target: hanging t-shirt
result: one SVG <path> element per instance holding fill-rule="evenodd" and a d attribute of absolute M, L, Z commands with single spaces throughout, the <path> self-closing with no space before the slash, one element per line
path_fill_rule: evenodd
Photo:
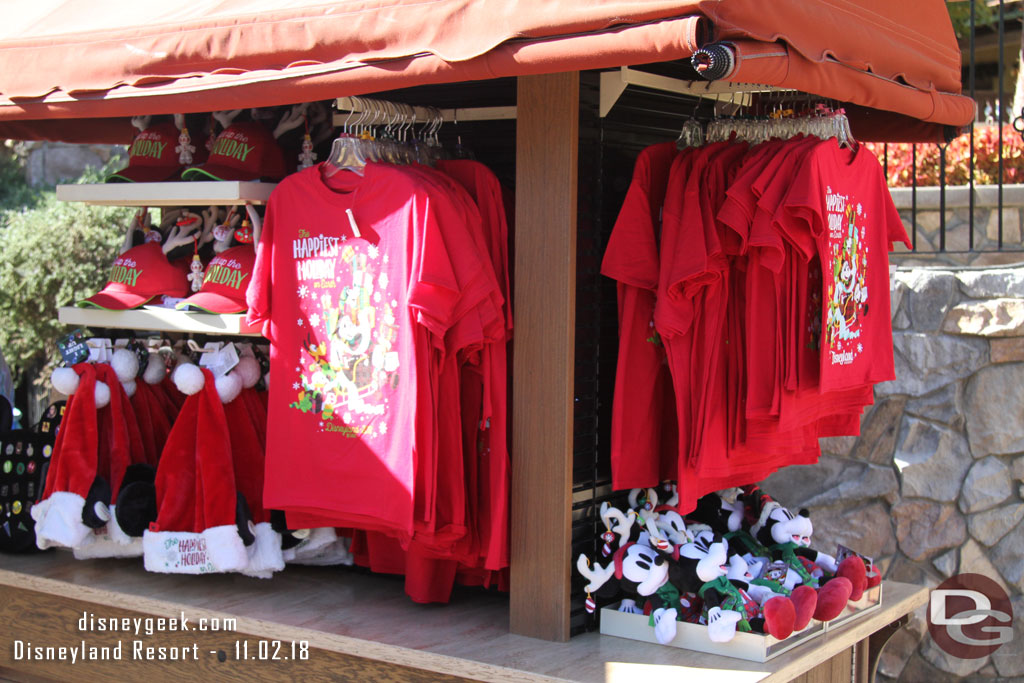
<path fill-rule="evenodd" d="M 602 264 L 602 274 L 617 281 L 619 344 L 611 424 L 611 456 L 613 489 L 655 487 L 663 480 L 676 478 L 678 435 L 676 425 L 674 392 L 662 342 L 653 324 L 659 268 L 658 243 L 660 238 L 662 211 L 672 163 L 678 153 L 674 141 L 645 148 L 636 161 L 631 184 L 611 235 Z"/>
<path fill-rule="evenodd" d="M 288 177 L 277 186 L 268 203 L 252 281 L 247 294 L 249 324 L 260 324 L 271 343 L 267 447 L 264 505 L 269 508 L 328 515 L 334 520 L 365 528 L 412 533 L 417 455 L 433 449 L 429 348 L 440 345 L 462 299 L 459 280 L 431 205 L 431 192 L 409 175 L 387 165 L 370 163 L 361 177 L 344 170 L 335 176 L 333 186 L 349 185 L 343 193 L 325 186 L 318 165 Z"/>
<path fill-rule="evenodd" d="M 779 222 L 794 221 L 805 226 L 813 238 L 823 271 L 821 340 L 820 391 L 825 393 L 894 379 L 889 291 L 888 252 L 894 242 L 910 243 L 890 196 L 883 172 L 876 158 L 860 144 L 853 150 L 842 149 L 835 140 L 827 140 L 814 148 L 805 159 L 780 209 Z"/>

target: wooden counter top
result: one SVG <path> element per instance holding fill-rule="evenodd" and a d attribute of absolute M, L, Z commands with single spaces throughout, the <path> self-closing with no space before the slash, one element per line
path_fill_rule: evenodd
<path fill-rule="evenodd" d="M 123 609 L 137 614 L 175 616 L 183 611 L 190 618 L 237 616 L 237 631 L 230 640 L 248 637 L 308 641 L 311 649 L 310 663 L 323 652 L 435 674 L 451 680 L 462 678 L 497 681 L 565 680 L 576 681 L 685 680 L 712 680 L 717 683 L 790 680 L 927 602 L 926 588 L 886 581 L 881 609 L 763 664 L 674 649 L 592 633 L 582 635 L 562 644 L 508 634 L 508 598 L 497 593 L 459 588 L 448 606 L 414 604 L 404 595 L 400 578 L 377 576 L 345 568 L 289 567 L 269 581 L 234 575 L 189 576 L 149 574 L 142 569 L 141 560 L 75 560 L 65 551 L 31 556 L 0 556 L 0 642 L 0 668 L 31 671 L 35 663 L 11 662 L 11 643 L 20 630 L 9 625 L 36 620 L 34 604 L 65 601 L 64 611 L 53 619 L 67 621 L 87 608 L 100 618 Z M 209 634 L 192 634 L 202 648 Z M 187 674 L 189 664 L 178 662 L 179 672 Z M 78 633 L 74 639 L 89 638 L 97 634 Z M 148 644 L 161 644 L 159 633 Z M 262 670 L 254 668 L 249 673 L 262 676 Z"/>

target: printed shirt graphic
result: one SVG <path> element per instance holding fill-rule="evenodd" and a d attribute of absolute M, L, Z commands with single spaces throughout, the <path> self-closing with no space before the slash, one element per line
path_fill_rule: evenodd
<path fill-rule="evenodd" d="M 862 320 L 868 308 L 868 290 L 866 278 L 870 248 L 867 243 L 865 223 L 871 219 L 864 214 L 862 205 L 858 202 L 855 207 L 846 196 L 831 192 L 831 188 L 826 188 L 826 197 L 829 255 L 831 264 L 830 275 L 826 288 L 825 328 L 829 364 L 850 365 L 863 350 L 861 339 L 863 331 Z"/>
<path fill-rule="evenodd" d="M 458 284 L 425 190 L 406 174 L 388 165 L 370 164 L 361 178 L 350 173 L 350 192 L 334 192 L 321 181 L 319 166 L 286 177 L 270 198 L 248 297 L 250 324 L 263 323 L 264 334 L 271 342 L 271 358 L 264 507 L 323 517 L 361 528 L 411 532 L 416 463 L 433 445 L 429 350 L 450 326 L 459 294 Z"/>
<path fill-rule="evenodd" d="M 877 159 L 859 147 L 855 150 L 841 149 L 833 139 L 817 145 L 809 154 L 796 174 L 778 215 L 808 228 L 822 267 L 822 282 L 820 358 L 820 393 L 860 387 L 894 378 L 894 371 L 889 293 L 888 252 L 897 241 L 911 246 L 890 195 Z"/>
<path fill-rule="evenodd" d="M 396 311 L 398 304 L 396 289 L 386 270 L 388 256 L 376 245 L 355 239 L 342 241 L 342 237 L 312 237 L 303 229 L 292 242 L 299 284 L 296 293 L 304 319 L 299 326 L 307 328 L 307 342 L 300 353 L 298 376 L 292 386 L 295 396 L 289 407 L 305 413 L 316 413 L 324 423 L 322 429 L 339 432 L 346 436 L 379 436 L 387 433 L 387 421 L 376 419 L 384 414 L 400 380 Z"/>

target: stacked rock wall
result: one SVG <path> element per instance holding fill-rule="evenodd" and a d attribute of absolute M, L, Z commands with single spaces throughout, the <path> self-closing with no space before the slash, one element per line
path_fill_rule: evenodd
<path fill-rule="evenodd" d="M 974 572 L 994 579 L 1011 595 L 1015 616 L 1015 639 L 986 659 L 964 660 L 951 657 L 936 646 L 926 630 L 925 607 L 918 610 L 885 649 L 880 665 L 880 680 L 939 681 L 957 676 L 980 680 L 1024 678 L 1024 321 L 1024 266 L 978 269 L 902 268 L 895 273 L 891 295 L 897 380 L 877 386 L 874 406 L 865 411 L 860 437 L 822 440 L 823 454 L 817 465 L 785 468 L 764 483 L 765 490 L 791 507 L 808 506 L 815 529 L 814 545 L 831 554 L 839 542 L 875 558 L 886 578 L 933 587 L 956 573 Z"/>

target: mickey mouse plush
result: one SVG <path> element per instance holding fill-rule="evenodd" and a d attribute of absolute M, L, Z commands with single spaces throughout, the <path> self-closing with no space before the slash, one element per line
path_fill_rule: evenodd
<path fill-rule="evenodd" d="M 794 631 L 795 609 L 789 598 L 768 595 L 763 607 L 747 593 L 750 576 L 743 560 L 737 556 L 735 561 L 728 561 L 728 543 L 709 529 L 697 533 L 694 541 L 679 548 L 678 572 L 670 572 L 670 580 L 681 586 L 693 586 L 696 579 L 700 584 L 695 593 L 704 600 L 709 638 L 714 642 L 727 642 L 733 638 L 736 631 L 767 633 L 779 639 L 787 638 Z M 733 579 L 728 575 L 733 568 Z"/>
<path fill-rule="evenodd" d="M 695 509 L 687 516 L 692 520 L 705 524 L 725 538 L 729 543 L 731 554 L 745 554 L 748 561 L 754 557 L 768 558 L 771 553 L 743 526 L 744 518 L 744 506 L 741 499 L 731 504 L 718 493 L 712 492 L 699 499 Z"/>
<path fill-rule="evenodd" d="M 617 589 L 625 593 L 635 604 L 638 598 L 647 598 L 653 608 L 650 617 L 657 641 L 662 644 L 668 643 L 675 638 L 680 594 L 678 589 L 669 582 L 669 564 L 667 558 L 651 548 L 635 543 L 627 543 L 615 552 L 612 563 L 605 567 L 596 563 L 594 569 L 590 569 L 590 564 L 585 555 L 580 555 L 577 562 L 577 570 L 591 581 L 584 587 L 588 594 L 595 592 L 601 597 L 614 594 Z"/>
<path fill-rule="evenodd" d="M 855 583 L 846 575 L 851 575 L 859 584 L 866 581 L 864 563 L 855 557 L 856 563 L 845 562 L 841 573 L 833 557 L 809 547 L 813 530 L 807 509 L 801 509 L 796 516 L 754 485 L 744 486 L 741 497 L 747 512 L 747 519 L 755 519 L 749 530 L 756 540 L 768 549 L 772 560 L 784 562 L 789 569 L 784 586 L 791 591 L 800 583 L 818 589 L 817 605 L 813 617 L 822 621 L 830 621 L 840 614 L 853 593 Z"/>

